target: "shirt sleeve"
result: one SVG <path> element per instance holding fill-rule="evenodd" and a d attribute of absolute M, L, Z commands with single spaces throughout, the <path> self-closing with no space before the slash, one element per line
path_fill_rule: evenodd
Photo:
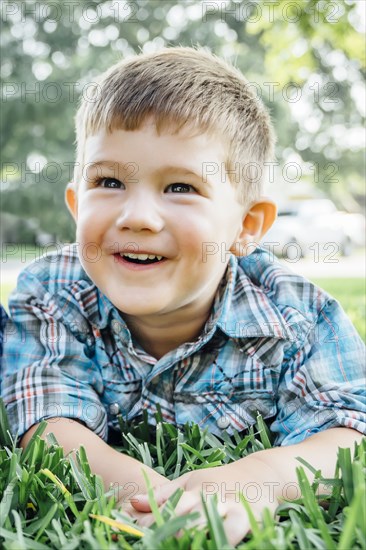
<path fill-rule="evenodd" d="M 277 415 L 271 427 L 276 434 L 275 445 L 288 445 L 298 443 L 313 434 L 334 427 L 343 427 L 352 428 L 364 434 L 366 433 L 365 358 L 365 346 L 352 324 L 336 300 L 330 299 L 320 312 L 315 326 L 311 329 L 305 344 L 293 354 L 291 359 L 283 364 L 278 390 Z"/>
<path fill-rule="evenodd" d="M 102 380 L 97 367 L 86 354 L 84 343 L 79 341 L 68 325 L 63 322 L 62 313 L 57 307 L 52 295 L 45 290 L 45 285 L 33 274 L 26 270 L 19 276 L 18 286 L 9 299 L 10 317 L 5 326 L 4 335 L 4 348 L 2 364 L 2 395 L 9 419 L 12 434 L 20 437 L 33 425 L 44 419 L 63 417 L 78 419 L 103 439 L 107 440 L 107 414 L 99 398 L 103 388 Z"/>

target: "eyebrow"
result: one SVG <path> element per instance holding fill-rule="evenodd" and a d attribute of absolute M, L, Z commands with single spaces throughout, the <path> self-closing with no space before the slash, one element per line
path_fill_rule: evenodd
<path fill-rule="evenodd" d="M 203 172 L 201 175 L 197 173 L 186 167 L 170 165 L 167 165 L 155 171 L 157 175 L 171 174 L 179 172 L 186 175 L 191 175 L 203 179 Z M 129 167 L 132 163 L 128 162 L 124 163 L 111 160 L 104 160 L 100 161 L 90 162 L 90 168 L 99 167 L 99 166 L 103 167 L 110 168 L 117 165 L 123 168 Z M 207 176 L 205 183 L 209 183 Z"/>

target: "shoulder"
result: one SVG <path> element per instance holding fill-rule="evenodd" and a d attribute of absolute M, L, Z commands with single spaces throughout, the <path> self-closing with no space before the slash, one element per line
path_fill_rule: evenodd
<path fill-rule="evenodd" d="M 9 297 L 9 309 L 12 320 L 22 322 L 31 322 L 35 317 L 41 320 L 50 318 L 71 325 L 76 323 L 81 323 L 80 318 L 90 318 L 98 310 L 98 291 L 84 270 L 79 260 L 77 244 L 69 244 L 51 252 L 47 253 L 31 262 L 19 275 L 16 288 Z"/>
<path fill-rule="evenodd" d="M 20 292 L 32 293 L 34 290 L 38 294 L 57 294 L 64 289 L 80 283 L 82 281 L 89 285 L 92 283 L 82 266 L 80 262 L 76 243 L 59 247 L 53 251 L 47 253 L 32 261 L 19 275 L 16 290 Z"/>
<path fill-rule="evenodd" d="M 269 303 L 284 319 L 288 323 L 306 323 L 303 327 L 304 331 L 315 325 L 322 310 L 329 302 L 334 301 L 331 296 L 307 279 L 295 273 L 278 261 L 269 251 L 259 248 L 247 257 L 238 258 L 238 285 L 242 284 L 240 279 L 249 280 L 256 289 L 258 294 L 264 294 Z"/>

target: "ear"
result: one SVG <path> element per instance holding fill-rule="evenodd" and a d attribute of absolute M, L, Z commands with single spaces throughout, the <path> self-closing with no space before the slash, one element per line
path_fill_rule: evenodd
<path fill-rule="evenodd" d="M 266 197 L 263 197 L 251 205 L 244 215 L 241 230 L 235 242 L 230 250 L 237 256 L 245 256 L 254 251 L 259 242 L 275 221 L 277 214 L 276 204 Z"/>
<path fill-rule="evenodd" d="M 75 190 L 75 186 L 73 182 L 69 182 L 67 186 L 65 192 L 65 201 L 69 211 L 74 219 L 76 222 L 77 220 L 77 212 L 78 208 L 77 197 L 77 191 Z"/>

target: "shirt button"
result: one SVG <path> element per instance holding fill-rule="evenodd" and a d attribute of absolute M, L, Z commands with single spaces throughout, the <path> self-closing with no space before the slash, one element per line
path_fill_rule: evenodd
<path fill-rule="evenodd" d="M 222 429 L 222 430 L 226 429 L 230 425 L 230 421 L 229 417 L 224 415 L 217 419 L 217 424 L 218 428 Z"/>
<path fill-rule="evenodd" d="M 122 331 L 122 326 L 120 322 L 118 320 L 114 319 L 113 319 L 111 323 L 111 327 L 114 334 L 117 335 Z"/>
<path fill-rule="evenodd" d="M 116 415 L 120 412 L 120 408 L 118 403 L 114 403 L 109 406 L 109 410 L 110 414 L 115 416 Z"/>

